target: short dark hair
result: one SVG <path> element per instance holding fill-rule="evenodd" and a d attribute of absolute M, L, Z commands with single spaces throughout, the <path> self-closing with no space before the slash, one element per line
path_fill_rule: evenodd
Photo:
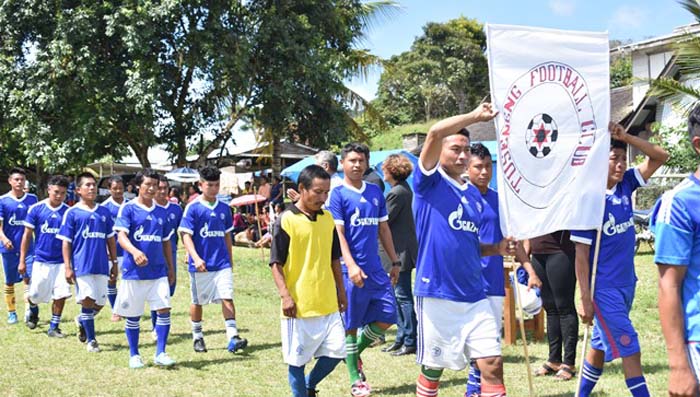
<path fill-rule="evenodd" d="M 16 167 L 14 167 L 10 169 L 8 173 L 8 177 L 9 177 L 15 174 L 20 174 L 26 177 L 26 170 L 22 169 L 24 168 Z"/>
<path fill-rule="evenodd" d="M 369 160 L 369 148 L 364 143 L 352 142 L 354 143 L 349 143 L 345 145 L 341 151 L 341 160 L 346 158 L 346 157 L 350 152 L 354 152 L 364 154 L 366 160 Z"/>
<path fill-rule="evenodd" d="M 53 175 L 48 181 L 47 186 L 56 186 L 63 187 L 67 189 L 69 185 L 69 181 L 68 180 L 65 176 L 61 175 Z"/>
<path fill-rule="evenodd" d="M 246 181 L 245 180 L 244 185 L 251 185 L 251 182 L 250 181 Z"/>
<path fill-rule="evenodd" d="M 688 127 L 689 137 L 692 142 L 693 137 L 700 137 L 700 105 L 697 105 L 690 113 L 688 119 Z"/>
<path fill-rule="evenodd" d="M 76 178 L 76 186 L 82 186 L 84 182 L 84 179 L 91 179 L 96 182 L 96 179 L 94 175 L 88 172 L 84 172 L 79 174 L 78 174 Z"/>
<path fill-rule="evenodd" d="M 156 171 L 150 168 L 144 168 L 136 174 L 131 183 L 139 187 L 143 183 L 145 178 L 151 178 L 160 181 L 161 177 Z"/>
<path fill-rule="evenodd" d="M 200 180 L 214 182 L 220 180 L 221 171 L 217 167 L 210 165 L 199 168 Z"/>
<path fill-rule="evenodd" d="M 611 138 L 610 145 L 610 150 L 617 149 L 627 150 L 627 145 L 625 142 Z"/>
<path fill-rule="evenodd" d="M 466 137 L 469 139 L 470 139 L 470 131 L 466 128 L 461 128 L 456 134 L 465 136 Z"/>
<path fill-rule="evenodd" d="M 476 143 L 471 145 L 470 150 L 471 155 L 479 158 L 483 160 L 483 159 L 487 158 L 491 159 L 491 154 L 488 148 L 481 143 Z"/>
<path fill-rule="evenodd" d="M 329 180 L 330 176 L 323 168 L 317 165 L 313 164 L 304 168 L 300 173 L 298 179 L 298 184 L 300 187 L 302 186 L 306 189 L 310 187 L 314 179 L 318 178 L 319 179 Z"/>
<path fill-rule="evenodd" d="M 122 183 L 122 185 L 125 185 L 123 180 L 121 176 L 117 175 L 112 175 L 108 180 L 108 185 L 106 186 L 110 187 L 114 183 Z"/>

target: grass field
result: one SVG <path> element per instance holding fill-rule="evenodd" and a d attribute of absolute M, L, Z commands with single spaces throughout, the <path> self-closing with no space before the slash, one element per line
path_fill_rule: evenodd
<path fill-rule="evenodd" d="M 189 291 L 186 269 L 181 262 L 179 269 L 180 280 L 173 303 L 172 328 L 167 351 L 179 363 L 172 369 L 155 368 L 151 363 L 155 347 L 150 335 L 150 319 L 142 319 L 141 351 L 148 368 L 136 371 L 128 369 L 128 350 L 122 322 L 110 323 L 108 308 L 96 318 L 97 338 L 104 351 L 98 354 L 89 354 L 77 340 L 73 320 L 79 309 L 72 300 L 67 303 L 61 327 L 71 337 L 61 340 L 50 339 L 45 335 L 50 317 L 47 305 L 41 305 L 41 322 L 37 329 L 29 330 L 21 323 L 9 327 L 5 322 L 6 310 L 4 302 L 0 303 L 0 347 L 0 396 L 289 396 L 286 367 L 281 360 L 278 308 L 279 302 L 267 265 L 262 261 L 259 251 L 243 248 L 235 248 L 234 286 L 239 330 L 251 343 L 244 353 L 227 353 L 223 322 L 218 306 L 205 306 L 204 328 L 208 354 L 193 353 L 188 313 Z M 632 316 L 641 339 L 644 369 L 651 394 L 655 396 L 666 395 L 667 365 L 663 340 L 660 330 L 656 300 L 656 271 L 651 253 L 643 253 L 637 257 L 638 285 Z M 376 396 L 410 396 L 414 391 L 414 384 L 418 371 L 414 356 L 393 358 L 375 348 L 364 352 L 365 369 Z M 527 377 L 521 345 L 504 348 L 505 382 L 510 396 L 527 396 Z M 604 374 L 596 389 L 596 396 L 628 396 L 619 359 L 606 367 Z M 319 387 L 322 396 L 348 396 L 348 376 L 343 363 Z M 535 378 L 535 388 L 539 396 L 573 396 L 575 381 L 561 383 L 548 378 Z M 466 372 L 444 371 L 440 396 L 463 396 Z M 548 357 L 546 343 L 530 344 L 531 366 L 538 365 Z M 18 313 L 23 313 L 24 304 L 19 302 Z M 393 329 L 387 339 L 393 339 Z"/>

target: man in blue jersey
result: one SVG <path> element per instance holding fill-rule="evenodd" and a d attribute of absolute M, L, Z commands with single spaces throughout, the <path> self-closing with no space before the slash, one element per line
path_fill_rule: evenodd
<path fill-rule="evenodd" d="M 655 206 L 652 218 L 652 223 L 656 235 L 655 250 L 655 261 L 658 265 L 659 275 L 658 304 L 662 330 L 665 338 L 670 370 L 668 384 L 669 395 L 676 397 L 696 397 L 700 391 L 698 385 L 700 378 L 700 165 L 697 170 L 672 190 L 664 194 Z M 700 155 L 700 105 L 691 112 L 688 121 L 689 138 L 696 154 Z"/>
<path fill-rule="evenodd" d="M 165 209 L 167 214 L 167 221 L 171 229 L 176 231 L 182 218 L 183 211 L 180 205 L 173 203 L 168 200 L 169 187 L 169 183 L 167 179 L 163 177 L 159 182 L 158 189 L 154 199 L 157 205 Z M 175 280 L 170 286 L 170 296 L 172 297 L 176 289 L 177 279 L 177 252 L 178 236 L 177 232 L 174 232 L 170 240 L 172 260 Z M 152 332 L 154 339 L 157 339 L 156 329 L 157 317 L 157 311 L 151 309 Z"/>
<path fill-rule="evenodd" d="M 26 260 L 27 270 L 24 277 L 18 272 L 20 252 L 20 246 L 24 230 L 24 221 L 29 207 L 38 201 L 36 196 L 30 193 L 25 193 L 24 189 L 26 181 L 26 171 L 20 168 L 12 168 L 9 173 L 8 183 L 11 187 L 10 191 L 0 197 L 0 254 L 2 258 L 5 281 L 5 299 L 8 309 L 8 325 L 17 323 L 15 292 L 14 285 L 24 280 L 26 290 L 29 286 L 33 259 L 33 243 L 29 246 Z M 27 306 L 27 314 L 24 321 L 29 321 L 30 310 Z"/>
<path fill-rule="evenodd" d="M 82 306 L 79 318 L 80 341 L 86 341 L 88 352 L 99 352 L 100 349 L 95 337 L 94 316 L 105 304 L 107 296 L 107 284 L 110 279 L 116 280 L 118 267 L 113 265 L 116 261 L 116 247 L 112 220 L 108 210 L 95 202 L 97 191 L 96 180 L 91 173 L 82 173 L 76 177 L 76 191 L 81 200 L 65 212 L 62 223 L 56 238 L 62 240 L 62 253 L 67 283 L 76 285 L 76 302 Z M 113 264 L 110 272 L 110 260 Z"/>
<path fill-rule="evenodd" d="M 154 364 L 161 366 L 171 366 L 176 363 L 165 351 L 170 328 L 170 285 L 175 283 L 170 240 L 174 231 L 167 219 L 167 213 L 165 209 L 156 205 L 154 198 L 161 176 L 151 169 L 143 169 L 134 176 L 134 183 L 138 188 L 138 197 L 122 205 L 118 214 L 114 229 L 118 234 L 118 240 L 125 252 L 122 267 L 122 279 L 115 304 L 117 314 L 126 318 L 125 331 L 130 350 L 129 367 L 133 369 L 143 368 L 144 364 L 139 352 L 140 317 L 143 313 L 146 302 L 152 310 L 157 310 L 157 320 L 155 329 L 157 334 L 156 349 Z"/>
<path fill-rule="evenodd" d="M 585 358 L 579 392 L 580 397 L 588 397 L 602 374 L 604 363 L 621 357 L 627 386 L 632 396 L 639 397 L 650 396 L 642 373 L 640 348 L 638 338 L 629 316 L 634 296 L 636 280 L 634 268 L 634 247 L 635 237 L 632 208 L 632 194 L 639 186 L 644 186 L 651 176 L 668 159 L 668 154 L 660 147 L 638 137 L 627 134 L 621 125 L 612 123 L 609 127 L 611 138 L 605 207 L 600 241 L 594 293 L 591 295 L 591 267 L 594 259 L 597 230 L 571 231 L 571 241 L 576 242 L 576 254 L 575 265 L 581 299 L 579 314 L 584 323 L 589 323 L 595 318 L 590 349 Z M 647 156 L 644 162 L 635 168 L 627 169 L 627 144 L 640 150 Z"/>
<path fill-rule="evenodd" d="M 112 221 L 115 222 L 117 217 L 120 206 L 126 201 L 124 197 L 124 182 L 120 176 L 115 175 L 108 179 L 108 186 L 110 194 L 110 197 L 101 204 L 108 209 L 112 217 Z M 114 311 L 115 304 L 117 293 L 117 280 L 110 280 L 108 286 L 108 299 L 113 311 L 111 321 L 115 322 L 121 319 Z M 124 252 L 120 245 L 117 243 L 117 263 L 120 268 L 122 264 Z"/>
<path fill-rule="evenodd" d="M 227 349 L 232 353 L 246 347 L 248 342 L 239 336 L 235 315 L 235 306 L 233 302 L 232 249 L 231 233 L 233 228 L 232 212 L 226 204 L 218 201 L 217 197 L 220 187 L 220 172 L 216 167 L 206 166 L 199 170 L 200 176 L 199 188 L 203 193 L 186 207 L 178 230 L 182 236 L 183 244 L 189 256 L 189 269 L 192 302 L 190 308 L 190 314 L 195 352 L 206 352 L 202 329 L 202 306 L 211 303 L 221 303 L 227 337 L 229 341 Z"/>
<path fill-rule="evenodd" d="M 481 244 L 498 244 L 503 238 L 500 227 L 498 193 L 489 187 L 493 173 L 491 153 L 482 143 L 471 144 L 468 174 L 470 184 L 475 187 L 474 192 L 482 201 L 481 222 L 479 229 L 479 238 Z M 484 291 L 493 311 L 499 335 L 502 329 L 503 306 L 505 295 L 504 270 L 503 256 L 499 255 L 481 257 L 481 262 L 484 280 Z M 537 276 L 522 246 L 518 245 L 517 259 L 523 266 L 528 275 L 528 287 L 541 288 L 541 281 Z M 469 379 L 467 385 L 467 397 L 477 396 L 481 394 L 480 383 L 480 372 L 476 365 L 476 360 L 471 360 Z"/>
<path fill-rule="evenodd" d="M 396 254 L 388 224 L 388 216 L 385 199 L 379 187 L 363 181 L 363 176 L 368 166 L 369 149 L 364 144 L 350 143 L 341 150 L 341 161 L 344 173 L 344 183 L 331 191 L 329 209 L 334 219 L 339 238 L 343 261 L 343 271 L 348 304 L 344 317 L 346 336 L 347 355 L 346 362 L 350 377 L 352 396 L 366 396 L 370 394 L 370 388 L 366 381 L 362 372 L 360 355 L 364 349 L 383 336 L 387 328 L 397 322 L 396 305 L 392 287 L 397 281 L 401 264 Z M 380 241 L 393 264 L 390 279 L 382 267 L 378 251 L 378 241 Z M 363 326 L 361 334 L 357 337 L 357 330 Z"/>
<path fill-rule="evenodd" d="M 482 278 L 481 256 L 514 254 L 516 243 L 511 239 L 504 239 L 495 244 L 479 244 L 482 205 L 481 200 L 462 177 L 467 168 L 470 157 L 469 134 L 465 127 L 476 122 L 491 120 L 497 114 L 489 104 L 482 104 L 470 113 L 451 117 L 440 121 L 431 127 L 420 155 L 418 169 L 414 174 L 414 214 L 419 242 L 414 293 L 416 300 L 418 327 L 418 342 L 417 361 L 422 367 L 417 381 L 416 396 L 437 396 L 441 376 L 444 369 L 463 370 L 472 358 L 481 373 L 482 396 L 506 396 L 503 380 L 503 364 L 497 323 L 485 294 Z"/>
<path fill-rule="evenodd" d="M 62 243 L 56 237 L 61 225 L 64 214 L 68 208 L 64 201 L 68 184 L 67 178 L 60 176 L 52 176 L 48 182 L 48 198 L 30 207 L 24 222 L 25 229 L 21 245 L 19 270 L 20 274 L 25 275 L 27 271 L 27 257 L 33 240 L 35 244 L 35 258 L 32 266 L 33 274 L 28 295 L 30 314 L 27 324 L 30 329 L 36 328 L 38 322 L 39 312 L 38 303 L 46 303 L 53 299 L 52 314 L 48 337 L 64 338 L 59 326 L 66 298 L 71 296 L 70 288 L 65 277 L 62 254 Z"/>

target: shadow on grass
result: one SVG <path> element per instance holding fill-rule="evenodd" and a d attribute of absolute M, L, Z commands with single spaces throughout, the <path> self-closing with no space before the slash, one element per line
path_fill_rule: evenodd
<path fill-rule="evenodd" d="M 272 349 L 281 349 L 281 342 L 273 343 L 261 343 L 263 344 L 252 343 L 252 345 L 249 341 L 249 345 L 239 353 L 235 354 L 239 355 L 247 356 L 257 352 Z"/>
<path fill-rule="evenodd" d="M 239 356 L 238 355 L 234 358 L 233 356 L 226 358 L 208 359 L 210 360 L 203 359 L 199 359 L 187 361 L 182 361 L 178 362 L 174 369 L 181 368 L 198 369 L 202 369 L 212 365 L 216 365 L 225 363 L 229 363 L 233 361 L 239 360 L 247 360 L 251 357 Z"/>
<path fill-rule="evenodd" d="M 386 388 L 377 389 L 377 395 L 387 395 L 400 396 L 413 395 L 416 390 L 416 383 L 412 383 Z M 441 381 L 440 383 L 440 387 L 447 387 L 455 385 L 464 385 L 466 388 L 466 379 L 449 379 L 451 380 Z"/>

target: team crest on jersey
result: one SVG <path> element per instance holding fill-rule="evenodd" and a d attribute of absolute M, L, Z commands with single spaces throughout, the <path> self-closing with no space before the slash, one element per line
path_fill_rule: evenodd
<path fill-rule="evenodd" d="M 302 355 L 304 351 L 304 348 L 302 346 L 298 346 L 296 349 L 296 352 L 298 355 Z"/>
<path fill-rule="evenodd" d="M 373 200 L 372 200 L 374 205 L 377 206 L 379 206 L 379 202 L 377 198 L 373 198 Z"/>
<path fill-rule="evenodd" d="M 625 206 L 629 206 L 630 204 L 629 198 L 627 196 L 623 196 L 622 198 L 622 202 Z"/>
<path fill-rule="evenodd" d="M 175 219 L 175 214 L 172 214 L 172 212 L 169 216 L 170 219 L 173 220 Z"/>
<path fill-rule="evenodd" d="M 220 213 L 219 216 L 220 214 L 220 219 L 223 220 L 225 219 L 225 217 L 224 213 Z"/>
<path fill-rule="evenodd" d="M 129 307 L 129 303 L 125 301 L 125 303 L 124 301 L 121 305 L 121 307 L 124 309 L 128 309 Z"/>
<path fill-rule="evenodd" d="M 163 223 L 163 219 L 161 218 L 157 218 L 157 223 L 160 225 L 164 224 Z"/>
<path fill-rule="evenodd" d="M 102 215 L 104 216 L 101 216 L 101 218 L 102 222 L 106 222 L 106 216 Z"/>

